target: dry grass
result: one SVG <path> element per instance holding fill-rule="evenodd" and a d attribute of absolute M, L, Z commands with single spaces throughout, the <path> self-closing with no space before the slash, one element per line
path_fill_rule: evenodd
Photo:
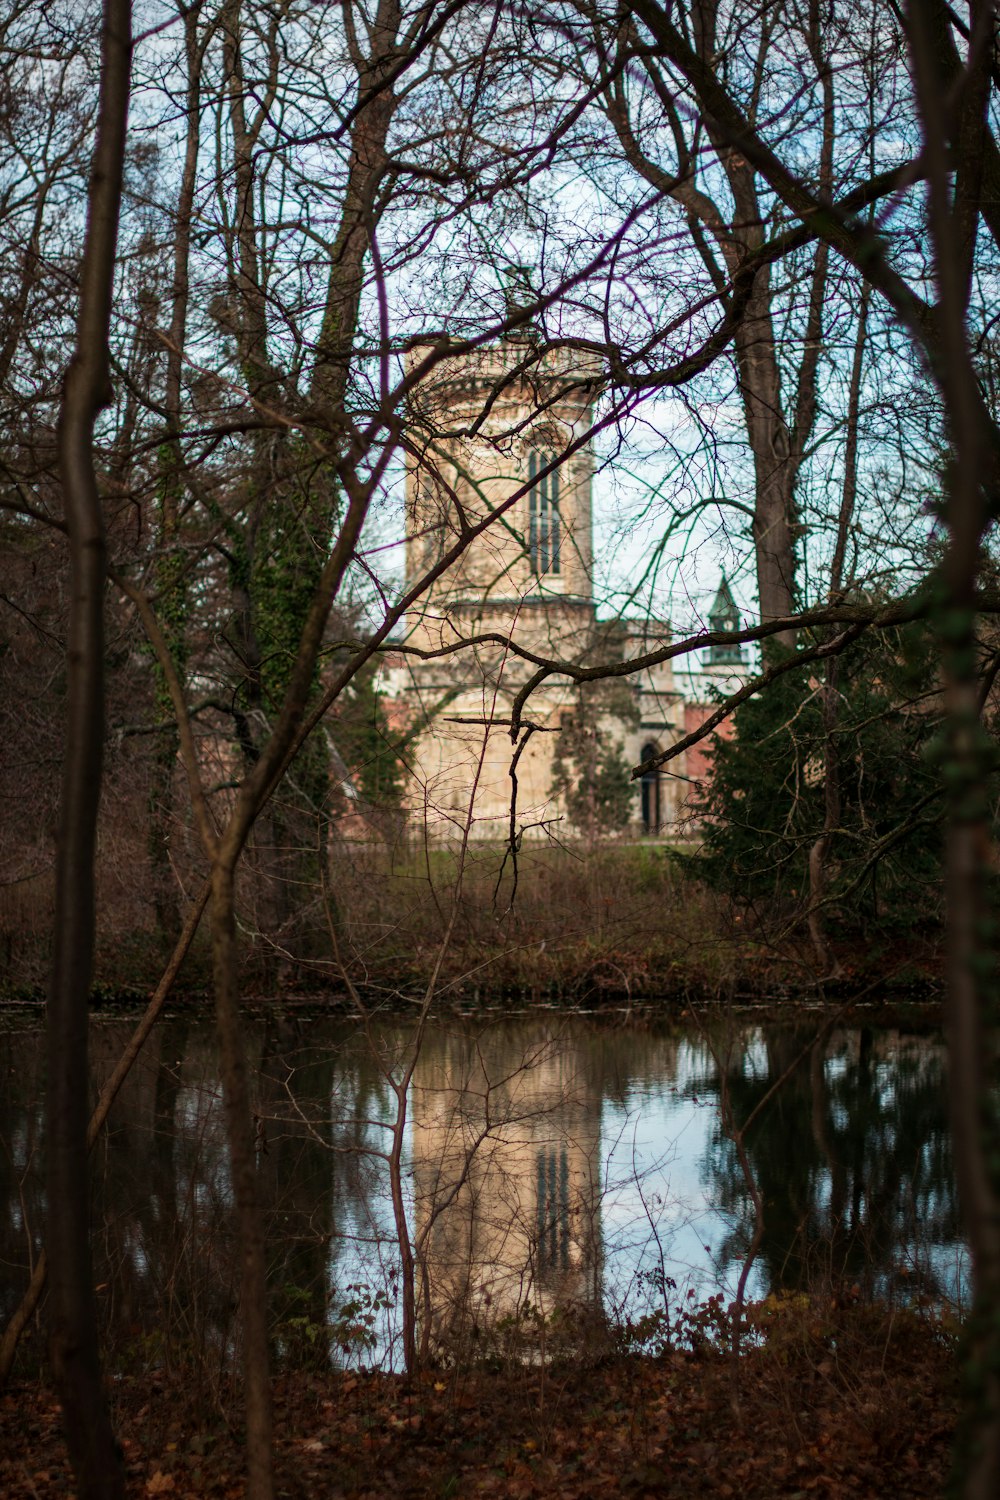
<path fill-rule="evenodd" d="M 609 845 L 590 850 L 551 846 L 526 849 L 520 857 L 516 890 L 502 849 L 483 846 L 472 849 L 465 871 L 454 930 L 444 958 L 441 981 L 445 993 L 463 1001 L 513 991 L 529 1000 L 568 1001 L 586 1006 L 691 990 L 723 994 L 738 981 L 739 967 L 724 911 L 718 900 L 680 872 L 666 847 Z M 456 859 L 445 851 L 388 857 L 368 848 L 353 849 L 339 889 L 355 976 L 376 985 L 402 988 L 427 981 L 443 942 L 454 898 Z"/>

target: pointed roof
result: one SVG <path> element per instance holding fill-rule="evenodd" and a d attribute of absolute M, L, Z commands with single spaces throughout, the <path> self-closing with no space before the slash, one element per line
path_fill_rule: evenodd
<path fill-rule="evenodd" d="M 718 590 L 714 601 L 708 612 L 708 617 L 710 622 L 716 618 L 728 614 L 735 615 L 739 622 L 739 610 L 724 572 L 723 572 Z"/>
<path fill-rule="evenodd" d="M 742 623 L 739 611 L 726 577 L 723 572 L 715 599 L 708 613 L 709 626 L 713 631 L 739 629 Z M 745 654 L 742 646 L 737 642 L 730 640 L 712 644 L 708 649 L 708 666 L 729 666 L 745 664 Z"/>

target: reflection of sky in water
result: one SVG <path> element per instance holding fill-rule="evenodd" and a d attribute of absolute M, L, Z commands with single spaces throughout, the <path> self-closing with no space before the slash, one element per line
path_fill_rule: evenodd
<path fill-rule="evenodd" d="M 663 1308 L 662 1281 L 666 1277 L 670 1310 L 721 1292 L 728 1302 L 735 1294 L 742 1264 L 734 1248 L 748 1237 L 748 1218 L 735 1207 L 722 1208 L 711 1166 L 719 1150 L 718 1095 L 710 1053 L 700 1042 L 681 1042 L 674 1052 L 669 1076 L 637 1066 L 620 1097 L 605 1096 L 598 1102 L 599 1124 L 590 1147 L 589 1170 L 599 1189 L 600 1268 L 604 1311 L 613 1321 L 632 1321 Z M 900 1237 L 885 1263 L 873 1269 L 872 1290 L 883 1295 L 906 1293 L 922 1274 L 946 1300 L 959 1300 L 968 1281 L 965 1251 L 956 1242 L 913 1244 L 907 1238 L 900 1211 L 889 1211 Z M 384 1173 L 367 1204 L 365 1216 L 343 1226 L 330 1268 L 332 1283 L 340 1292 L 350 1284 L 372 1286 L 397 1264 L 386 1244 L 394 1234 Z M 556 1104 L 545 1111 L 544 1127 L 536 1127 L 536 1142 L 578 1141 L 580 1119 L 574 1104 Z M 773 1079 L 764 1038 L 754 1034 L 738 1066 L 743 1076 L 766 1090 Z M 833 1175 L 820 1164 L 809 1171 L 810 1210 L 820 1223 L 834 1212 Z M 890 1064 L 883 1062 L 873 1072 L 874 1094 L 880 1115 L 891 1116 L 898 1100 Z M 389 1358 L 397 1316 L 390 1308 L 378 1318 L 375 1358 Z M 851 1122 L 846 1104 L 827 1096 L 826 1114 L 831 1131 L 849 1134 Z M 850 1072 L 849 1058 L 834 1055 L 820 1070 L 827 1087 L 845 1082 Z M 751 1299 L 770 1290 L 769 1269 L 760 1257 L 751 1272 L 745 1293 Z M 531 1137 L 520 1124 L 502 1133 L 506 1145 L 515 1150 Z M 891 1150 L 898 1134 L 892 1119 L 882 1118 L 880 1146 Z M 923 1144 L 914 1155 L 929 1173 L 937 1147 Z M 859 1179 L 854 1212 L 864 1215 L 868 1206 L 867 1184 Z M 411 1189 L 415 1138 L 411 1118 L 407 1139 Z M 411 1190 L 407 1204 L 411 1227 L 416 1219 Z"/>
<path fill-rule="evenodd" d="M 680 1091 L 685 1069 L 680 1067 L 678 1086 L 650 1083 L 629 1093 L 624 1108 L 605 1106 L 602 1118 L 602 1144 L 607 1192 L 602 1204 L 604 1239 L 606 1305 L 620 1315 L 632 1317 L 656 1304 L 658 1292 L 643 1276 L 659 1270 L 661 1257 L 665 1274 L 677 1283 L 676 1301 L 683 1301 L 691 1288 L 699 1298 L 727 1288 L 718 1284 L 715 1259 L 727 1226 L 713 1206 L 702 1180 L 701 1166 L 716 1124 L 714 1102 L 708 1097 L 695 1102 Z"/>
<path fill-rule="evenodd" d="M 756 1028 L 748 1033 L 745 1041 L 742 1068 L 744 1076 L 748 1078 L 755 1078 L 767 1075 L 767 1055 L 765 1041 Z"/>
<path fill-rule="evenodd" d="M 602 1310 L 615 1321 L 661 1310 L 660 1272 L 675 1283 L 669 1305 L 735 1292 L 750 1226 L 746 1191 L 730 1144 L 721 1135 L 716 1067 L 701 1035 L 598 1029 L 581 1020 L 524 1019 L 493 1026 L 443 1025 L 428 1035 L 427 1072 L 414 1091 L 405 1138 L 404 1194 L 411 1235 L 419 1234 L 428 1170 L 464 1079 L 480 1077 L 484 1056 L 493 1080 L 520 1080 L 495 1118 L 507 1117 L 477 1159 L 478 1228 L 470 1232 L 457 1204 L 449 1234 L 465 1246 L 472 1269 L 468 1283 L 482 1292 L 499 1260 L 522 1249 L 536 1258 L 536 1297 L 585 1299 L 599 1275 Z M 771 1245 L 751 1273 L 746 1295 L 761 1296 L 789 1261 L 784 1249 L 806 1224 L 803 1244 L 818 1263 L 844 1223 L 871 1259 L 868 1285 L 874 1293 L 961 1300 L 968 1282 L 967 1256 L 957 1237 L 942 1088 L 942 1046 L 936 1039 L 871 1032 L 864 1057 L 858 1032 L 838 1031 L 810 1072 L 807 1037 L 760 1025 L 726 1039 L 736 1117 L 744 1117 L 805 1045 L 805 1062 L 755 1124 L 747 1144 L 766 1198 Z M 343 1362 L 398 1363 L 399 1301 L 374 1305 L 400 1269 L 386 1165 L 374 1153 L 388 1150 L 391 1098 L 355 1030 L 341 1024 L 306 1022 L 293 1051 L 275 1051 L 270 1103 L 259 1102 L 273 1148 L 260 1170 L 273 1173 L 272 1250 L 278 1259 L 288 1250 L 280 1235 L 320 1233 L 320 1251 L 307 1270 L 329 1295 L 331 1323 L 349 1302 L 374 1347 L 331 1350 Z M 211 1031 L 191 1026 L 179 1046 L 136 1072 L 132 1099 L 122 1095 L 106 1148 L 95 1154 L 96 1215 L 103 1215 L 111 1273 L 154 1288 L 185 1269 L 165 1219 L 177 1213 L 176 1240 L 212 1257 L 211 1282 L 227 1275 L 230 1181 Z M 25 1260 L 25 1225 L 43 1221 L 37 1092 L 8 1100 L 0 1172 L 5 1172 L 6 1265 Z M 566 1207 L 584 1182 L 594 1185 L 589 1241 Z M 10 1055 L 7 1078 L 31 1075 L 12 1039 L 0 1037 Z M 405 1043 L 405 1029 L 385 1023 L 385 1056 Z M 504 1227 L 502 1215 L 513 1201 L 520 1205 L 519 1227 Z M 280 1276 L 297 1276 L 294 1254 L 287 1255 Z M 511 1307 L 497 1294 L 492 1309 L 497 1318 Z M 302 1129 L 306 1116 L 319 1127 L 319 1139 Z M 856 1259 L 845 1274 L 860 1278 Z"/>
<path fill-rule="evenodd" d="M 921 1249 L 914 1248 L 912 1252 L 912 1263 L 915 1270 L 926 1269 L 930 1271 L 948 1303 L 958 1308 L 966 1306 L 971 1282 L 971 1262 L 968 1249 L 963 1243 L 942 1245 L 932 1243 Z"/>

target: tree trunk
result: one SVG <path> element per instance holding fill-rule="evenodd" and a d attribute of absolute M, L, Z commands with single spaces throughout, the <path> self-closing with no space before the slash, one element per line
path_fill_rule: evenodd
<path fill-rule="evenodd" d="M 982 543 L 996 503 L 994 427 L 984 412 L 967 326 L 982 189 L 995 14 L 993 4 L 973 0 L 967 74 L 949 140 L 945 134 L 948 103 L 943 92 L 938 47 L 929 23 L 934 11 L 915 4 L 909 9 L 910 43 L 928 175 L 927 215 L 937 283 L 936 356 L 951 449 L 945 488 L 947 548 L 941 567 L 941 595 L 936 620 L 941 637 L 947 716 L 944 781 L 948 796 L 946 875 L 949 947 L 947 1017 L 951 1114 L 957 1179 L 973 1265 L 973 1304 L 965 1339 L 966 1404 L 958 1454 L 959 1475 L 965 1500 L 991 1500 L 1000 1490 L 1000 1170 L 998 1166 L 997 1039 L 1000 993 L 992 815 L 986 783 L 995 766 L 995 743 L 982 724 L 976 634 Z"/>
<path fill-rule="evenodd" d="M 793 522 L 796 466 L 791 463 L 788 427 L 782 413 L 781 380 L 776 355 L 767 271 L 758 274 L 761 284 L 755 290 L 736 340 L 737 363 L 748 438 L 754 462 L 755 486 L 753 532 L 761 623 L 789 617 L 794 611 L 795 565 Z M 771 637 L 767 650 L 776 644 L 788 648 L 795 645 L 795 632 L 788 630 Z"/>
<path fill-rule="evenodd" d="M 131 19 L 129 0 L 106 0 L 102 34 L 100 99 L 97 138 L 90 179 L 75 353 L 66 375 L 59 424 L 59 461 L 69 542 L 71 596 L 67 661 L 68 708 L 57 875 L 53 965 L 48 1013 L 47 1165 L 50 1356 L 64 1414 L 68 1446 L 82 1497 L 116 1497 L 124 1494 L 123 1470 L 102 1387 L 89 1245 L 87 1150 L 88 1098 L 88 1000 L 94 951 L 96 824 L 101 785 L 104 729 L 103 612 L 107 565 L 102 511 L 93 459 L 93 434 L 96 417 L 109 400 L 109 332 L 130 81 Z"/>
<path fill-rule="evenodd" d="M 185 675 L 187 648 L 187 561 L 179 543 L 184 461 L 181 440 L 182 377 L 190 287 L 189 262 L 200 137 L 202 51 L 198 31 L 202 0 L 197 0 L 184 15 L 185 39 L 187 132 L 174 235 L 174 265 L 164 391 L 167 439 L 160 449 L 158 555 L 153 579 L 165 638 L 181 682 Z M 162 666 L 154 662 L 157 710 L 161 726 L 154 763 L 150 800 L 149 852 L 158 932 L 167 948 L 173 948 L 182 927 L 179 893 L 170 851 L 175 815 L 175 774 L 179 748 L 179 734 Z"/>
<path fill-rule="evenodd" d="M 840 766 L 837 742 L 839 699 L 837 684 L 839 661 L 835 656 L 828 661 L 822 699 L 824 736 L 824 823 L 822 832 L 811 849 L 809 859 L 810 893 L 809 930 L 821 974 L 836 978 L 842 973 L 838 959 L 831 970 L 822 906 L 825 892 L 829 851 L 841 814 Z M 829 603 L 838 603 L 844 592 L 844 568 L 849 530 L 853 519 L 857 488 L 857 462 L 861 392 L 871 288 L 867 282 L 862 288 L 849 394 L 843 483 L 828 593 Z"/>

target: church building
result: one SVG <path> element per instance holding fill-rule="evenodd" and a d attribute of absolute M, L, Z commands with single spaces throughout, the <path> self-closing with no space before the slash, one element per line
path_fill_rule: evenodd
<path fill-rule="evenodd" d="M 705 774 L 704 759 L 693 755 L 632 783 L 629 771 L 684 735 L 709 712 L 713 685 L 730 689 L 745 669 L 741 647 L 711 647 L 707 661 L 666 662 L 639 673 L 615 673 L 615 667 L 669 643 L 671 629 L 665 621 L 598 617 L 593 588 L 592 449 L 589 439 L 602 376 L 599 360 L 569 349 L 538 355 L 530 339 L 508 341 L 439 363 L 411 398 L 406 439 L 406 588 L 426 582 L 383 685 L 394 726 L 404 729 L 409 813 L 434 840 L 457 837 L 468 823 L 474 839 L 604 836 L 684 837 L 694 782 Z M 710 618 L 714 628 L 736 628 L 739 615 L 724 578 Z M 559 667 L 609 668 L 602 681 L 576 682 Z"/>

